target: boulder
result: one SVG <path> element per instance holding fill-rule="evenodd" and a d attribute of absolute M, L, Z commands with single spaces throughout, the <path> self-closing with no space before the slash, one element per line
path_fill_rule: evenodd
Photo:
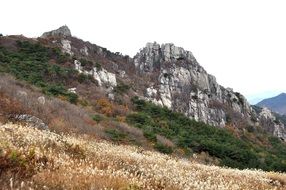
<path fill-rule="evenodd" d="M 17 120 L 15 121 L 20 121 L 25 122 L 29 124 L 29 126 L 42 130 L 47 130 L 49 129 L 47 125 L 40 119 L 34 116 L 26 114 L 23 114 L 19 115 L 15 115 L 13 119 Z"/>
<path fill-rule="evenodd" d="M 43 96 L 39 96 L 41 97 L 37 97 L 39 98 L 37 99 L 40 104 L 44 105 L 46 100 L 45 101 L 45 97 Z"/>

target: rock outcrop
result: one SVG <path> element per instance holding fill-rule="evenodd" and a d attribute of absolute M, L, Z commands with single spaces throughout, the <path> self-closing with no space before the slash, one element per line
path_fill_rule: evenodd
<path fill-rule="evenodd" d="M 110 88 L 117 86 L 116 77 L 117 76 L 113 73 L 108 72 L 106 69 L 102 68 L 94 67 L 90 70 L 84 70 L 82 66 L 81 65 L 80 61 L 76 60 L 74 62 L 75 69 L 80 73 L 84 73 L 83 74 L 94 76 L 92 77 L 97 81 L 99 86 L 103 86 L 104 85 L 107 87 L 112 87 Z"/>
<path fill-rule="evenodd" d="M 71 37 L 71 32 L 69 28 L 65 25 L 63 26 L 62 26 L 59 28 L 58 29 L 47 32 L 46 32 L 40 37 L 45 38 L 46 38 L 50 36 L 55 36 L 66 37 L 68 37 L 66 36 Z"/>
<path fill-rule="evenodd" d="M 268 132 L 281 139 L 282 140 L 286 141 L 286 128 L 284 124 L 276 118 L 272 112 L 267 108 L 262 108 L 262 109 L 258 111 L 258 115 L 261 127 L 262 126 Z"/>
<path fill-rule="evenodd" d="M 268 132 L 286 141 L 286 128 L 268 109 L 264 109 L 260 112 L 252 108 L 244 96 L 237 92 L 235 92 L 230 88 L 225 88 L 217 83 L 215 77 L 207 73 L 199 64 L 191 52 L 187 51 L 180 47 L 177 47 L 172 44 L 164 44 L 160 45 L 156 43 L 148 43 L 134 58 L 134 65 L 138 75 L 144 77 L 148 76 L 154 80 L 149 81 L 149 86 L 145 89 L 144 98 L 153 102 L 158 105 L 165 106 L 175 111 L 182 112 L 187 116 L 196 120 L 204 122 L 214 126 L 223 127 L 228 123 L 237 126 L 255 126 L 260 125 Z"/>
<path fill-rule="evenodd" d="M 166 44 L 160 45 L 156 43 L 149 43 L 135 56 L 134 61 L 135 68 L 139 75 L 153 75 L 157 79 L 151 83 L 154 84 L 146 89 L 145 98 L 152 101 L 157 104 L 165 106 L 175 111 L 179 111 L 192 118 L 198 121 L 202 121 L 212 125 L 224 127 L 227 121 L 228 115 L 228 111 L 233 111 L 237 113 L 238 117 L 250 118 L 252 110 L 245 98 L 241 95 L 223 87 L 218 84 L 215 77 L 209 74 L 200 66 L 191 52 L 187 51 L 180 47 L 177 47 L 172 44 Z"/>
<path fill-rule="evenodd" d="M 65 53 L 70 54 L 68 55 L 73 55 L 74 54 L 71 49 L 71 41 L 63 39 L 61 41 L 62 48 L 62 52 Z"/>
<path fill-rule="evenodd" d="M 48 126 L 40 119 L 34 116 L 26 114 L 20 114 L 22 115 L 17 115 L 12 118 L 15 119 L 15 120 L 25 122 L 29 124 L 29 126 L 42 130 L 49 130 Z"/>

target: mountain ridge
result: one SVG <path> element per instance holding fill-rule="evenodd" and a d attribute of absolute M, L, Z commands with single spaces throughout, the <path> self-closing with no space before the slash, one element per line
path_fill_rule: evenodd
<path fill-rule="evenodd" d="M 6 36 L 0 38 L 0 108 L 0 122 L 14 121 L 31 123 L 33 127 L 43 122 L 48 129 L 60 133 L 65 132 L 92 135 L 100 139 L 105 139 L 122 144 L 135 144 L 147 149 L 156 150 L 166 154 L 170 154 L 182 157 L 198 154 L 203 157 L 202 162 L 239 168 L 258 168 L 266 170 L 285 171 L 285 156 L 284 152 L 285 136 L 285 125 L 280 118 L 269 110 L 251 106 L 241 94 L 218 84 L 214 76 L 210 75 L 197 61 L 190 51 L 185 50 L 170 43 L 163 44 L 147 43 L 133 58 L 112 52 L 102 47 L 68 35 L 62 35 L 60 30 L 49 35 L 33 39 L 20 36 Z"/>
<path fill-rule="evenodd" d="M 37 39 L 36 42 L 43 43 L 48 46 L 60 48 L 63 53 L 73 57 L 73 63 L 69 62 L 69 67 L 72 67 L 80 73 L 88 77 L 92 77 L 98 84 L 101 92 L 112 101 L 117 101 L 114 91 L 118 87 L 120 83 L 128 86 L 132 85 L 132 94 L 161 106 L 165 106 L 173 111 L 180 112 L 190 118 L 218 127 L 224 127 L 227 125 L 233 125 L 239 128 L 246 126 L 264 126 L 268 133 L 279 135 L 278 137 L 282 139 L 286 139 L 286 129 L 283 123 L 279 123 L 275 122 L 275 117 L 267 117 L 271 119 L 266 122 L 264 112 L 259 113 L 252 109 L 252 108 L 244 96 L 237 92 L 233 92 L 232 88 L 225 88 L 216 82 L 216 78 L 212 75 L 208 74 L 204 68 L 199 64 L 191 52 L 170 43 L 160 45 L 155 42 L 146 44 L 134 57 L 124 56 L 119 53 L 113 53 L 102 47 L 81 40 L 71 36 L 71 33 L 67 25 L 53 31 L 44 33 L 50 35 L 44 35 Z M 76 87 L 70 86 L 76 90 Z M 273 131 L 279 131 L 278 133 Z"/>

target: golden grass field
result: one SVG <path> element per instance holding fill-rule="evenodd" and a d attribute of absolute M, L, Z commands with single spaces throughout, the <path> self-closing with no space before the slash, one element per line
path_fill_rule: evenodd
<path fill-rule="evenodd" d="M 0 185 L 2 189 L 123 189 L 144 189 L 166 189 L 173 190 L 180 189 L 209 190 L 213 189 L 222 190 L 226 189 L 235 190 L 241 190 L 254 189 L 258 190 L 271 189 L 275 189 L 279 190 L 286 189 L 286 174 L 270 172 L 266 172 L 258 170 L 240 170 L 199 164 L 186 159 L 178 158 L 154 152 L 144 150 L 139 147 L 123 145 L 116 145 L 106 141 L 96 140 L 88 136 L 82 135 L 61 135 L 47 131 L 41 131 L 30 127 L 14 124 L 5 124 L 0 127 L 0 152 L 1 156 L 0 165 Z"/>

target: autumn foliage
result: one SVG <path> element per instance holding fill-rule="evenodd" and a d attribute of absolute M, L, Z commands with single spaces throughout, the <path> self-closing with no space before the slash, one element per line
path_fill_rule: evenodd
<path fill-rule="evenodd" d="M 22 106 L 18 101 L 14 100 L 13 100 L 1 92 L 0 93 L 0 120 L 4 121 L 10 117 L 11 115 L 20 114 L 26 112 L 27 112 L 27 110 L 25 111 Z"/>
<path fill-rule="evenodd" d="M 101 98 L 96 101 L 96 107 L 95 105 L 96 110 L 102 114 L 104 114 L 109 117 L 114 117 L 118 116 L 120 117 L 125 116 L 128 111 L 128 110 L 127 106 L 119 105 L 117 105 L 113 103 L 106 98 Z"/>

